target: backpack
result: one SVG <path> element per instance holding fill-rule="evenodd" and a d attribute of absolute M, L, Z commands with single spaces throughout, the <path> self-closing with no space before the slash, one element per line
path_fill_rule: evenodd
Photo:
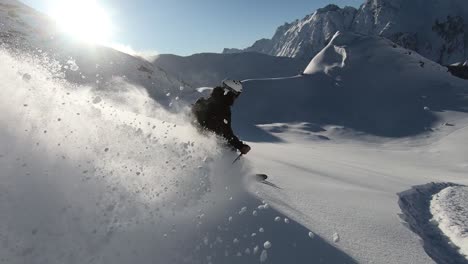
<path fill-rule="evenodd" d="M 208 111 L 208 100 L 204 98 L 199 98 L 192 107 L 192 112 L 199 124 L 203 126 L 206 122 L 208 118 L 207 109 Z"/>

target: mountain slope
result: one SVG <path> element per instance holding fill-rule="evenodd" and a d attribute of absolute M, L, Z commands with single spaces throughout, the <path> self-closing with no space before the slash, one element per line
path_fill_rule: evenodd
<path fill-rule="evenodd" d="M 289 78 L 262 80 L 248 80 L 244 82 L 244 92 L 235 105 L 233 123 L 244 138 L 252 141 L 252 153 L 249 157 L 257 170 L 269 174 L 269 178 L 280 190 L 262 185 L 252 187 L 252 192 L 257 192 L 274 206 L 338 247 L 361 263 L 435 263 L 439 260 L 463 261 L 463 256 L 454 257 L 451 251 L 443 251 L 447 247 L 424 248 L 419 237 L 407 228 L 397 203 L 396 194 L 417 185 L 431 182 L 450 181 L 466 184 L 466 149 L 456 146 L 467 140 L 468 122 L 467 105 L 468 82 L 451 76 L 444 67 L 397 45 L 382 37 L 368 36 L 348 32 L 336 34 L 325 48 L 309 64 L 302 75 Z M 423 213 L 430 208 L 410 207 L 414 211 Z M 252 127 L 270 134 L 267 138 Z"/>
<path fill-rule="evenodd" d="M 252 78 L 266 78 L 281 77 L 295 75 L 301 72 L 307 63 L 293 58 L 282 58 L 256 53 L 224 54 L 205 53 L 184 57 L 173 55 L 158 55 L 153 62 L 154 67 L 165 69 L 169 75 L 174 76 L 194 87 L 216 86 L 220 84 L 223 79 L 229 78 L 242 80 Z"/>
<path fill-rule="evenodd" d="M 446 1 L 434 0 L 425 1 L 419 0 L 367 0 L 358 10 L 348 7 L 341 9 L 333 5 L 327 6 L 300 20 L 279 27 L 273 38 L 269 40 L 265 39 L 244 50 L 260 52 L 276 56 L 296 57 L 310 59 L 326 45 L 329 38 L 337 31 L 351 31 L 371 35 L 383 36 L 436 62 L 447 65 L 452 63 L 465 61 L 468 57 L 468 2 L 460 0 L 450 0 Z M 233 52 L 233 50 L 226 50 L 226 52 Z"/>
<path fill-rule="evenodd" d="M 58 31 L 55 24 L 51 19 L 16 0 L 0 0 L 0 40 L 2 47 L 14 53 L 23 55 L 27 54 L 36 60 L 40 61 L 58 75 L 65 75 L 68 80 L 78 84 L 85 84 L 101 89 L 111 90 L 116 82 L 124 81 L 141 87 L 148 91 L 153 98 L 158 98 L 162 104 L 167 106 L 175 99 L 163 96 L 170 92 L 179 94 L 190 93 L 190 85 L 187 90 L 180 91 L 180 87 L 186 86 L 186 84 L 167 74 L 163 69 L 155 68 L 146 60 L 123 53 L 108 47 L 83 43 L 75 40 L 71 40 L 69 36 L 65 36 Z M 54 60 L 54 64 L 49 63 Z"/>
<path fill-rule="evenodd" d="M 346 31 L 350 29 L 353 20 L 357 11 L 354 7 L 346 7 L 342 9 L 335 5 L 329 5 L 322 8 L 300 20 L 297 20 L 291 23 L 286 23 L 277 29 L 272 39 L 263 39 L 258 41 L 243 51 L 250 52 L 258 52 L 276 56 L 294 57 L 301 58 L 308 60 L 321 50 L 335 33 L 337 31 Z M 237 51 L 226 49 L 225 53 Z"/>
<path fill-rule="evenodd" d="M 248 121 L 250 125 L 259 124 L 301 122 L 340 125 L 364 132 L 380 136 L 397 137 L 419 134 L 428 131 L 441 118 L 438 112 L 450 110 L 455 111 L 466 111 L 466 102 L 467 82 L 449 75 L 446 68 L 415 53 L 400 47 L 385 38 L 368 36 L 351 33 L 337 33 L 327 46 L 310 62 L 303 75 L 282 79 L 245 81 L 245 94 L 236 106 L 239 123 Z"/>

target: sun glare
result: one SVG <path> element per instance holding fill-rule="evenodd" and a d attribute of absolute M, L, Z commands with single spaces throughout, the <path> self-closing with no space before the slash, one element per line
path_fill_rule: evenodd
<path fill-rule="evenodd" d="M 102 44 L 108 43 L 111 39 L 112 33 L 112 26 L 110 18 L 105 9 L 104 9 L 98 4 L 96 0 L 61 0 L 54 5 L 51 14 L 60 30 L 73 37 L 89 43 Z"/>

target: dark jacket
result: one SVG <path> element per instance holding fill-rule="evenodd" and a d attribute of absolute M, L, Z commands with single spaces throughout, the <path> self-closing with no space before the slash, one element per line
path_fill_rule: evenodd
<path fill-rule="evenodd" d="M 202 98 L 198 99 L 196 103 L 192 106 L 192 111 L 199 126 L 212 132 L 226 139 L 227 143 L 234 148 L 240 150 L 244 145 L 234 133 L 231 127 L 231 105 L 233 104 L 234 100 L 229 93 L 225 94 L 223 89 L 216 87 L 208 99 Z"/>

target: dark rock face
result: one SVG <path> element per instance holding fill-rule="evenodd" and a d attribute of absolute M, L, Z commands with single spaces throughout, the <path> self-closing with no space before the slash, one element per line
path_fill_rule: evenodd
<path fill-rule="evenodd" d="M 468 81 L 468 65 L 463 66 L 463 65 L 458 66 L 450 65 L 452 66 L 447 66 L 449 72 L 453 75 L 463 79 L 467 79 Z"/>

